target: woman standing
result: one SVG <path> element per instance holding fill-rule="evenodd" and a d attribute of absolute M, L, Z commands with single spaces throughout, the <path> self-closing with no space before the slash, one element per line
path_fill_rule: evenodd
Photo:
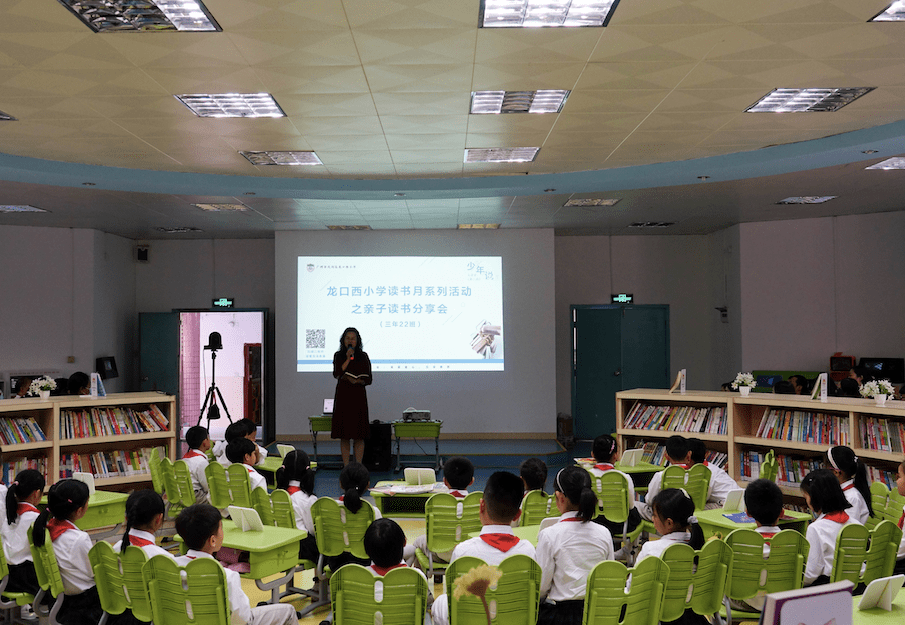
<path fill-rule="evenodd" d="M 349 327 L 344 331 L 340 341 L 340 349 L 335 353 L 333 361 L 333 375 L 337 380 L 334 402 L 331 437 L 341 439 L 341 453 L 344 466 L 349 463 L 350 451 L 350 441 L 354 439 L 354 453 L 356 461 L 361 462 L 364 454 L 364 439 L 369 437 L 369 417 L 366 391 L 365 387 L 372 383 L 371 366 L 368 356 L 362 349 L 361 336 L 355 327 Z"/>

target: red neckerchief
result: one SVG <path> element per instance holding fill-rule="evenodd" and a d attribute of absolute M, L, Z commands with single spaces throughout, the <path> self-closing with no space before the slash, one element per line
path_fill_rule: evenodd
<path fill-rule="evenodd" d="M 778 533 L 772 532 L 769 532 L 765 533 L 761 533 L 761 535 L 767 543 L 768 541 L 769 543 L 769 539 L 773 538 Z"/>
<path fill-rule="evenodd" d="M 839 511 L 823 515 L 825 519 L 838 523 L 843 524 L 849 520 L 849 515 L 843 511 Z"/>
<path fill-rule="evenodd" d="M 601 471 L 607 471 L 615 468 L 613 464 L 609 463 L 598 463 L 600 464 L 595 464 L 594 467 L 595 468 Z"/>
<path fill-rule="evenodd" d="M 852 483 L 842 488 L 843 491 L 846 491 L 854 487 L 854 484 Z"/>
<path fill-rule="evenodd" d="M 705 460 L 701 464 L 706 467 L 709 466 L 709 462 Z"/>
<path fill-rule="evenodd" d="M 513 534 L 509 533 L 488 533 L 486 534 L 481 534 L 480 537 L 485 543 L 503 552 L 507 552 L 513 547 L 520 542 L 519 538 Z"/>
<path fill-rule="evenodd" d="M 344 495 L 341 495 L 339 498 L 338 502 L 343 502 L 344 500 Z"/>
<path fill-rule="evenodd" d="M 301 491 L 300 487 L 296 486 L 288 486 L 287 491 L 290 495 L 292 495 L 296 493 Z"/>
<path fill-rule="evenodd" d="M 457 490 L 456 490 L 449 491 L 449 495 L 450 494 L 457 498 L 462 498 L 466 497 L 468 493 Z"/>
<path fill-rule="evenodd" d="M 371 567 L 378 575 L 383 576 L 387 574 L 387 572 L 393 569 L 407 566 L 404 562 L 400 562 L 400 563 L 393 566 L 387 567 L 382 567 L 372 563 Z"/>
<path fill-rule="evenodd" d="M 191 450 L 190 450 L 184 455 L 184 459 L 188 459 L 196 457 L 206 457 L 206 454 L 203 453 L 193 449 Z"/>
<path fill-rule="evenodd" d="M 74 525 L 70 521 L 66 520 L 51 519 L 47 522 L 46 527 L 50 534 L 51 540 L 53 542 L 59 538 L 65 532 L 72 529 L 76 529 Z"/>
<path fill-rule="evenodd" d="M 903 527 L 903 524 L 905 524 L 905 511 L 903 511 L 903 513 L 900 518 L 897 524 L 900 529 L 904 528 Z"/>
<path fill-rule="evenodd" d="M 247 471 L 251 474 L 255 473 L 255 470 L 252 468 L 246 465 Z"/>
<path fill-rule="evenodd" d="M 558 521 L 561 522 L 580 522 L 583 520 L 579 517 L 577 516 L 573 516 L 575 517 L 562 518 Z"/>
<path fill-rule="evenodd" d="M 139 547 L 142 547 L 155 544 L 154 542 L 141 537 L 136 536 L 129 533 L 129 544 Z"/>
<path fill-rule="evenodd" d="M 686 464 L 676 464 L 672 466 L 678 466 L 684 469 L 685 470 L 689 470 L 692 465 Z"/>
<path fill-rule="evenodd" d="M 19 502 L 17 506 L 17 515 L 21 515 L 20 516 L 26 512 L 39 512 L 39 510 L 33 505 L 27 502 Z"/>

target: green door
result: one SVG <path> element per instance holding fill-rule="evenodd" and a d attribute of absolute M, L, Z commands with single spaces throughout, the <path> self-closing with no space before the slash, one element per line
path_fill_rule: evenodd
<path fill-rule="evenodd" d="M 668 388 L 670 380 L 669 363 L 669 310 L 667 305 L 638 305 L 588 306 L 572 305 L 571 309 L 572 321 L 572 411 L 576 439 L 592 439 L 600 434 L 616 432 L 615 394 L 619 391 L 634 388 Z"/>
<path fill-rule="evenodd" d="M 162 391 L 170 395 L 177 395 L 179 388 L 179 331 L 180 317 L 179 313 L 140 313 L 140 387 L 142 391 Z"/>

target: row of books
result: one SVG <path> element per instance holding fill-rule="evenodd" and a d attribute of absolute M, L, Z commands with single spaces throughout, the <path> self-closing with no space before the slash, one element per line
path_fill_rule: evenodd
<path fill-rule="evenodd" d="M 633 407 L 624 421 L 623 428 L 644 429 L 684 432 L 723 434 L 727 433 L 727 406 L 699 407 L 687 405 L 655 405 L 637 402 Z"/>
<path fill-rule="evenodd" d="M 869 482 L 880 482 L 884 484 L 892 491 L 896 491 L 897 487 L 896 481 L 897 479 L 897 473 L 894 471 L 887 471 L 875 466 L 866 465 Z"/>
<path fill-rule="evenodd" d="M 14 481 L 17 474 L 22 471 L 28 469 L 33 469 L 39 471 L 46 476 L 46 463 L 44 458 L 23 458 L 15 460 L 0 463 L 2 466 L 2 482 L 5 484 L 10 484 Z"/>
<path fill-rule="evenodd" d="M 859 420 L 859 431 L 861 444 L 864 448 L 900 454 L 905 450 L 905 423 L 890 419 L 862 416 Z"/>
<path fill-rule="evenodd" d="M 10 445 L 41 441 L 46 441 L 47 439 L 42 429 L 35 419 L 31 417 L 13 417 L 0 419 L 0 443 Z"/>
<path fill-rule="evenodd" d="M 849 417 L 830 414 L 794 410 L 772 409 L 764 414 L 758 428 L 756 435 L 762 438 L 819 444 L 834 445 L 849 445 Z"/>
<path fill-rule="evenodd" d="M 123 477 L 137 475 L 146 475 L 150 473 L 150 467 L 149 462 L 153 449 L 149 448 L 134 450 L 120 450 L 80 454 L 78 453 L 60 454 L 59 478 L 71 477 L 74 472 L 85 472 L 90 473 L 96 478 L 104 478 Z"/>
<path fill-rule="evenodd" d="M 129 406 L 117 407 L 99 407 L 77 410 L 63 409 L 60 414 L 60 426 L 61 438 L 66 439 L 109 436 L 166 431 L 169 426 L 169 421 L 156 405 L 152 404 L 146 409 L 140 410 Z"/>
<path fill-rule="evenodd" d="M 634 448 L 643 448 L 642 461 L 661 466 L 665 466 L 668 463 L 665 455 L 665 446 L 659 442 L 655 441 L 647 441 L 639 440 L 634 444 Z M 718 467 L 724 468 L 728 460 L 728 454 L 724 452 L 708 450 L 705 456 L 705 460 L 709 463 Z"/>

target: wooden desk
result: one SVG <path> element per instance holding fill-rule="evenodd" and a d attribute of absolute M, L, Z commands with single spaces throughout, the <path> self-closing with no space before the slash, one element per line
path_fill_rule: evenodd
<path fill-rule="evenodd" d="M 695 514 L 706 538 L 720 532 L 724 535 L 736 529 L 756 529 L 756 523 L 737 523 L 723 516 L 724 514 L 731 513 L 720 508 L 709 510 L 697 510 Z M 779 525 L 782 529 L 794 529 L 805 535 L 808 522 L 813 518 L 811 514 L 788 510 L 783 510 L 786 515 L 793 517 L 793 520 L 780 520 Z"/>
<path fill-rule="evenodd" d="M 91 537 L 94 542 L 117 535 L 125 520 L 125 511 L 128 494 L 123 493 L 97 490 L 90 496 L 86 513 L 82 518 L 75 522 L 76 526 L 84 531 L 89 531 L 104 528 L 112 528 L 106 531 L 91 533 Z M 43 495 L 39 506 L 42 510 L 47 504 L 47 496 Z"/>

